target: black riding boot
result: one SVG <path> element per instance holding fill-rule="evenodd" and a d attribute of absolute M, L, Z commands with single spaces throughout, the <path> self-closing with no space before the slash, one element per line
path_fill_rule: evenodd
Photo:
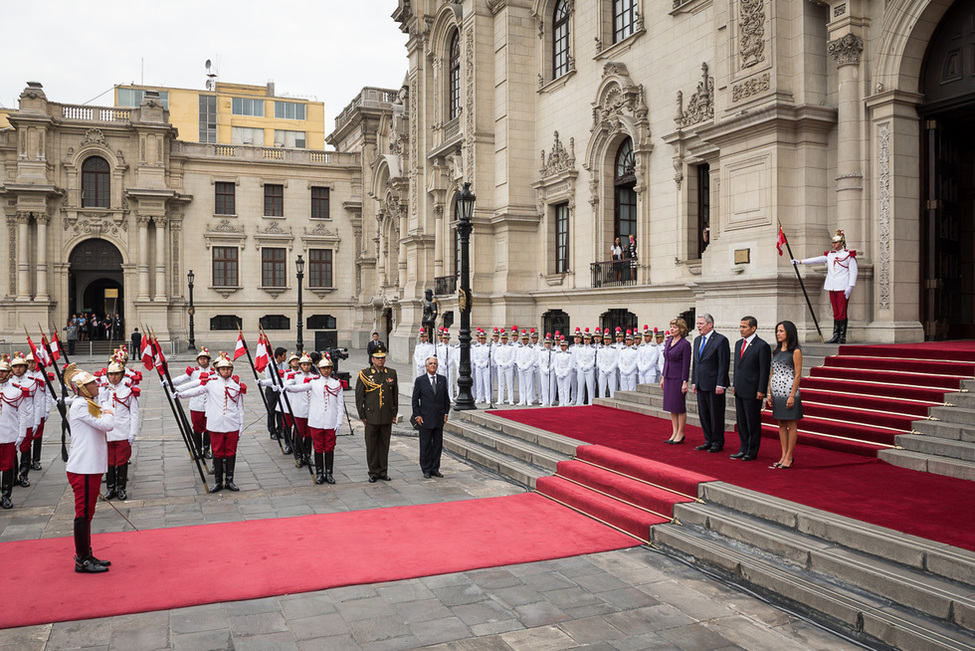
<path fill-rule="evenodd" d="M 30 487 L 30 482 L 28 477 L 31 467 L 31 452 L 26 452 L 21 454 L 20 460 L 18 481 L 20 486 L 25 487 Z"/>
<path fill-rule="evenodd" d="M 284 427 L 282 430 L 282 435 L 284 440 L 283 453 L 285 455 L 289 455 L 293 454 L 292 443 L 290 428 Z"/>
<path fill-rule="evenodd" d="M 8 509 L 12 508 L 11 496 L 14 479 L 14 471 L 12 470 L 0 472 L 0 506 L 4 509 Z"/>
<path fill-rule="evenodd" d="M 40 461 L 41 457 L 41 451 L 42 439 L 35 439 L 32 443 L 32 469 L 38 471 L 42 469 Z"/>
<path fill-rule="evenodd" d="M 326 483 L 331 484 L 335 483 L 333 476 L 333 472 L 334 452 L 328 452 L 324 453 L 325 471 L 325 479 Z"/>
<path fill-rule="evenodd" d="M 106 486 L 105 499 L 110 500 L 118 496 L 117 489 L 117 468 L 114 466 L 109 466 L 106 475 Z"/>
<path fill-rule="evenodd" d="M 117 467 L 117 495 L 120 500 L 126 500 L 127 498 L 126 488 L 128 469 L 128 464 Z"/>
<path fill-rule="evenodd" d="M 195 452 L 197 458 L 203 458 L 203 441 L 202 434 L 194 431 L 191 434 Z"/>
<path fill-rule="evenodd" d="M 839 339 L 839 343 L 844 344 L 846 343 L 846 340 L 848 319 L 844 319 L 840 321 Z"/>
<path fill-rule="evenodd" d="M 90 539 L 90 523 L 87 518 L 82 517 L 74 519 L 74 538 L 76 554 L 75 557 L 75 571 L 78 573 L 102 573 L 109 570 L 108 566 L 99 562 L 97 558 L 92 557 Z"/>
<path fill-rule="evenodd" d="M 209 431 L 204 431 L 203 435 L 203 439 L 204 457 L 207 459 L 212 459 L 211 441 L 211 437 Z"/>
<path fill-rule="evenodd" d="M 324 453 L 315 452 L 314 455 L 316 472 L 315 483 L 318 484 L 322 484 L 326 482 L 324 474 L 325 470 L 324 465 Z"/>
<path fill-rule="evenodd" d="M 832 338 L 826 341 L 827 344 L 832 344 L 839 343 L 840 339 L 840 321 L 835 319 L 833 321 L 833 331 Z"/>
<path fill-rule="evenodd" d="M 214 493 L 218 492 L 224 488 L 224 458 L 213 458 L 213 470 L 214 484 L 211 488 L 209 492 Z"/>
<path fill-rule="evenodd" d="M 236 455 L 225 458 L 226 484 L 226 488 L 235 492 L 239 491 L 239 489 L 234 482 L 234 478 L 236 459 Z"/>
<path fill-rule="evenodd" d="M 303 439 L 302 440 L 304 451 L 303 456 L 305 465 L 311 465 L 312 461 L 311 454 L 312 456 L 312 449 L 313 441 L 310 436 Z"/>

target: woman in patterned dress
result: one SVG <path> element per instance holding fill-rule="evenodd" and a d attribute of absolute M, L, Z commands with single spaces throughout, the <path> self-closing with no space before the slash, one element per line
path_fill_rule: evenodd
<path fill-rule="evenodd" d="M 790 321 L 782 321 L 776 325 L 775 336 L 778 344 L 772 356 L 767 406 L 773 409 L 773 416 L 778 422 L 780 443 L 782 448 L 782 457 L 769 468 L 788 469 L 794 465 L 794 450 L 797 444 L 798 430 L 798 421 L 803 418 L 801 399 L 799 388 L 802 371 L 802 353 L 799 347 L 796 325 Z"/>

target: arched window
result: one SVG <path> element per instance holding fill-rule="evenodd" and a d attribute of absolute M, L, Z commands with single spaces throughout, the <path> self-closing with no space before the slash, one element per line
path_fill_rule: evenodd
<path fill-rule="evenodd" d="M 110 208 L 110 166 L 104 158 L 97 156 L 91 156 L 82 163 L 82 207 L 91 207 Z"/>
<path fill-rule="evenodd" d="M 636 31 L 637 15 L 637 0 L 613 0 L 613 43 L 619 42 L 630 36 Z"/>
<path fill-rule="evenodd" d="M 615 160 L 614 177 L 615 194 L 614 227 L 615 235 L 625 239 L 631 234 L 636 235 L 637 217 L 635 162 L 632 141 L 629 137 L 625 139 L 618 149 Z"/>
<path fill-rule="evenodd" d="M 558 78 L 569 72 L 570 65 L 569 58 L 569 0 L 558 0 L 555 5 L 553 19 L 553 78 Z"/>
<path fill-rule="evenodd" d="M 461 99 L 460 77 L 461 73 L 459 32 L 455 30 L 450 40 L 449 50 L 448 83 L 448 119 L 452 120 L 458 117 L 460 113 Z"/>

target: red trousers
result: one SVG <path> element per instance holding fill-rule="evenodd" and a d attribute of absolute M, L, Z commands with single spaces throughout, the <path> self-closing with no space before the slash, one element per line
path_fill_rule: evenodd
<path fill-rule="evenodd" d="M 291 428 L 293 424 L 293 420 L 291 416 L 288 414 L 282 412 L 284 420 L 285 426 L 287 428 Z"/>
<path fill-rule="evenodd" d="M 301 438 L 308 438 L 310 435 L 309 428 L 307 422 L 307 418 L 303 418 L 295 416 L 294 419 L 296 427 Z"/>
<path fill-rule="evenodd" d="M 14 442 L 8 443 L 0 444 L 0 471 L 8 471 L 16 469 L 16 443 Z"/>
<path fill-rule="evenodd" d="M 833 312 L 833 316 L 834 320 L 844 320 L 848 318 L 847 313 L 848 300 L 845 295 L 845 291 L 830 291 L 829 293 L 831 305 Z"/>
<path fill-rule="evenodd" d="M 75 518 L 83 517 L 91 521 L 95 510 L 95 505 L 99 494 L 102 476 L 98 474 L 80 474 L 67 472 L 67 478 L 73 490 L 75 499 Z"/>
<path fill-rule="evenodd" d="M 309 427 L 310 434 L 313 440 L 314 450 L 317 453 L 326 453 L 334 451 L 336 444 L 336 433 L 334 429 L 324 429 Z"/>
<path fill-rule="evenodd" d="M 232 456 L 236 456 L 240 433 L 239 431 L 223 432 L 216 432 L 210 431 L 212 450 L 214 458 L 224 458 Z"/>
<path fill-rule="evenodd" d="M 108 466 L 123 466 L 127 464 L 131 457 L 131 445 L 128 440 L 120 441 L 108 441 Z"/>
<path fill-rule="evenodd" d="M 195 411 L 191 410 L 191 422 L 194 432 L 201 434 L 206 430 L 206 419 L 205 412 Z"/>
<path fill-rule="evenodd" d="M 34 436 L 34 428 L 28 428 L 24 439 L 20 445 L 19 452 L 24 453 L 28 453 L 31 451 L 31 447 Z"/>
<path fill-rule="evenodd" d="M 41 441 L 45 428 L 46 418 L 42 418 L 39 424 L 34 433 L 33 438 L 34 441 Z"/>

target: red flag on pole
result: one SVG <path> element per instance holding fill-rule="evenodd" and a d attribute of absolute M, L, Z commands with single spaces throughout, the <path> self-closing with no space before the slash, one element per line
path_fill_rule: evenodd
<path fill-rule="evenodd" d="M 57 331 L 54 331 L 52 334 L 51 343 L 50 341 L 52 355 L 54 360 L 59 360 L 61 356 L 60 347 L 60 342 L 58 338 Z"/>
<path fill-rule="evenodd" d="M 263 372 L 269 363 L 269 356 L 265 339 L 264 339 L 263 335 L 259 335 L 259 342 L 256 350 L 254 363 L 255 367 L 258 372 Z"/>
<path fill-rule="evenodd" d="M 140 355 L 143 364 L 146 370 L 151 370 L 153 366 L 153 350 L 150 341 L 150 337 L 147 332 L 142 338 Z"/>
<path fill-rule="evenodd" d="M 166 366 L 166 360 L 157 339 L 153 339 L 154 357 L 154 363 L 157 369 L 161 372 L 165 372 Z"/>
<path fill-rule="evenodd" d="M 27 337 L 27 341 L 34 359 L 38 367 L 44 368 L 45 364 L 45 360 L 46 356 L 41 353 L 28 335 Z"/>
<path fill-rule="evenodd" d="M 783 247 L 787 242 L 784 232 L 780 225 L 778 233 L 778 237 L 776 245 L 778 251 L 778 255 L 781 256 L 783 255 Z"/>
<path fill-rule="evenodd" d="M 242 333 L 239 333 L 235 348 L 233 355 L 233 360 L 236 360 L 240 357 L 246 354 L 247 350 L 244 344 Z"/>

